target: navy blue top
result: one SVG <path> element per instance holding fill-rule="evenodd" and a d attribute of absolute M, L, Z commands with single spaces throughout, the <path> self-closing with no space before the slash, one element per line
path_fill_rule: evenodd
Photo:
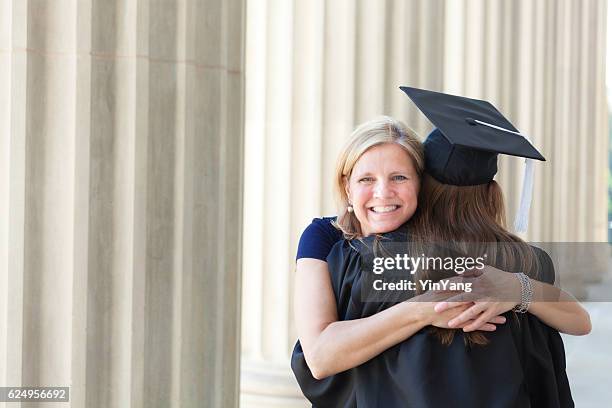
<path fill-rule="evenodd" d="M 311 223 L 304 231 L 301 236 L 298 246 L 296 260 L 302 258 L 313 258 L 325 261 L 335 243 L 343 239 L 342 232 L 334 227 L 331 223 L 336 220 L 337 217 L 314 218 Z"/>

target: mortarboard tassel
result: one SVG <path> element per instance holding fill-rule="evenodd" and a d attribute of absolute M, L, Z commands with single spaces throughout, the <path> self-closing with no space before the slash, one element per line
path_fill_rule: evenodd
<path fill-rule="evenodd" d="M 525 165 L 522 189 L 518 211 L 516 215 L 514 226 L 517 233 L 525 233 L 528 227 L 530 208 L 532 200 L 534 180 L 534 160 L 527 158 L 525 161 Z M 523 137 L 531 144 L 529 137 L 519 132 L 512 131 L 483 121 L 467 118 L 466 121 L 472 125 L 477 124 L 486 126 L 510 133 L 518 135 Z"/>
<path fill-rule="evenodd" d="M 520 201 L 518 211 L 515 220 L 514 228 L 517 233 L 523 233 L 527 231 L 530 208 L 532 200 L 534 180 L 534 163 L 532 159 L 526 159 L 523 179 L 523 183 Z"/>

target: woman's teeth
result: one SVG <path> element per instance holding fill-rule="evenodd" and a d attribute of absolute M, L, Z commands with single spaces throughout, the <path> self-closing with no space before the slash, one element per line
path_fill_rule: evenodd
<path fill-rule="evenodd" d="M 397 209 L 398 207 L 397 205 L 393 205 L 391 206 L 380 206 L 372 207 L 372 211 L 376 212 L 377 213 L 385 213 L 393 211 Z"/>

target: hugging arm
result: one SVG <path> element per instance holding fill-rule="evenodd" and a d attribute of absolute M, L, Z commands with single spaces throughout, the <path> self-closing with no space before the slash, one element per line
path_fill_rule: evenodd
<path fill-rule="evenodd" d="M 442 300 L 449 295 L 443 297 L 427 294 L 397 304 L 366 318 L 343 321 L 338 320 L 337 308 L 327 262 L 311 258 L 302 258 L 297 261 L 295 282 L 294 311 L 298 334 L 307 364 L 312 374 L 317 380 L 360 365 L 391 347 L 408 338 L 427 325 L 447 327 L 446 322 L 472 305 L 460 304 L 441 313 L 436 313 L 433 309 L 436 301 Z M 502 323 L 506 320 L 502 317 L 495 317 L 480 325 L 480 330 L 491 331 L 496 329 L 492 323 Z"/>
<path fill-rule="evenodd" d="M 592 329 L 589 314 L 572 295 L 552 285 L 529 278 L 534 292 L 534 300 L 530 305 L 528 312 L 539 318 L 544 323 L 562 333 L 574 335 L 587 335 Z M 510 310 L 520 303 L 520 286 L 516 290 L 517 294 L 514 301 L 503 301 L 497 300 L 488 293 L 481 300 L 471 299 L 476 302 L 472 307 L 466 310 L 460 315 L 448 322 L 451 327 L 458 327 L 471 319 L 471 324 L 466 325 L 462 328 L 467 332 L 475 330 L 482 321 L 486 321 L 490 317 Z M 509 286 L 504 287 L 504 291 L 519 282 L 511 282 L 517 278 L 503 271 L 493 272 L 487 271 L 490 275 L 499 273 L 507 274 L 510 279 Z M 438 306 L 435 310 L 444 311 L 445 306 Z"/>
<path fill-rule="evenodd" d="M 466 279 L 472 282 L 475 291 L 469 294 L 462 294 L 448 300 L 451 301 L 473 301 L 474 305 L 449 322 L 450 327 L 458 327 L 471 319 L 473 323 L 463 326 L 465 332 L 476 330 L 478 324 L 493 316 L 509 311 L 521 302 L 521 285 L 515 274 L 506 272 L 488 265 L 484 270 L 473 275 L 449 279 L 453 281 L 461 281 Z M 528 312 L 539 318 L 544 323 L 560 332 L 573 335 L 587 335 L 591 330 L 591 324 L 589 314 L 572 295 L 550 284 L 529 277 L 530 284 L 533 289 L 533 300 L 529 307 Z M 436 306 L 436 310 L 442 312 L 448 307 L 449 302 L 442 302 Z M 554 270 L 553 277 L 549 281 L 554 282 Z"/>
<path fill-rule="evenodd" d="M 589 314 L 580 303 L 569 293 L 553 285 L 555 282 L 555 268 L 552 260 L 546 252 L 538 248 L 534 248 L 542 267 L 542 279 L 538 280 L 530 279 L 534 292 L 534 300 L 530 306 L 529 312 L 537 317 L 542 321 L 560 332 L 573 335 L 584 335 L 589 334 L 592 328 Z"/>
<path fill-rule="evenodd" d="M 537 317 L 542 321 L 560 332 L 573 335 L 584 335 L 589 334 L 592 328 L 589 314 L 575 298 L 570 294 L 552 285 L 531 279 L 535 301 L 530 305 L 529 312 Z M 547 299 L 559 299 L 555 301 L 547 301 Z M 537 301 L 537 299 L 543 299 L 543 301 Z"/>

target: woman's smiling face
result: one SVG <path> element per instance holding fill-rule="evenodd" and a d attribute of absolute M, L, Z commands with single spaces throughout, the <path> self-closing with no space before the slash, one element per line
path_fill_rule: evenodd
<path fill-rule="evenodd" d="M 410 157 L 403 147 L 394 143 L 386 143 L 369 148 L 356 162 L 346 186 L 347 194 L 354 210 L 355 215 L 360 223 L 363 236 L 379 233 L 385 233 L 395 230 L 412 217 L 417 207 L 420 180 Z"/>

